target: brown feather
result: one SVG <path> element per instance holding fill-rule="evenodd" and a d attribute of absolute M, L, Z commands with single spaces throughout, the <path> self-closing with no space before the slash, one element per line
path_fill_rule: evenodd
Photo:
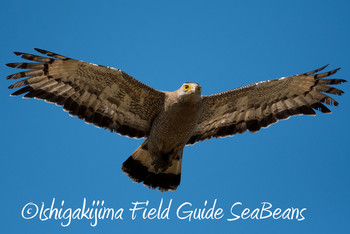
<path fill-rule="evenodd" d="M 8 63 L 7 66 L 19 69 L 33 69 L 9 75 L 7 79 L 24 79 L 9 86 L 10 89 L 23 87 L 11 95 L 15 96 L 25 94 L 23 97 L 43 99 L 60 105 L 72 115 L 93 123 L 97 126 L 105 128 L 111 127 L 110 131 L 115 131 L 133 137 L 144 137 L 148 135 L 153 121 L 155 117 L 161 110 L 165 95 L 164 92 L 160 92 L 138 81 L 120 70 L 92 64 L 72 59 L 55 53 L 40 49 L 34 49 L 37 51 L 52 58 L 45 57 L 26 53 L 15 52 L 15 54 L 25 59 L 37 62 L 39 63 Z M 134 104 L 132 109 L 125 102 L 131 100 Z M 108 100 L 102 104 L 102 100 Z M 124 94 L 118 96 L 117 93 Z"/>
<path fill-rule="evenodd" d="M 327 86 L 339 84 L 347 81 L 340 79 L 323 79 L 336 73 L 339 69 L 335 69 L 328 72 L 318 73 L 327 66 L 299 75 L 293 76 L 262 82 L 255 83 L 231 90 L 216 94 L 207 96 L 203 96 L 204 109 L 197 126 L 192 136 L 189 141 L 190 144 L 213 137 L 222 137 L 244 132 L 247 129 L 252 132 L 258 131 L 262 127 L 267 127 L 281 119 L 286 119 L 293 115 L 298 115 L 302 114 L 309 115 L 316 115 L 314 109 L 326 114 L 331 112 L 323 103 L 330 105 L 339 105 L 335 100 L 323 93 L 342 95 L 342 90 Z M 230 113 L 234 113 L 236 109 L 239 111 L 235 118 L 230 118 Z M 233 127 L 229 130 L 229 126 L 234 126 L 234 132 Z"/>

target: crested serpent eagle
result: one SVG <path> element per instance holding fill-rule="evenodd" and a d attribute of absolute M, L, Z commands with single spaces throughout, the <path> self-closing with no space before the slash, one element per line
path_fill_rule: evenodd
<path fill-rule="evenodd" d="M 211 95 L 201 95 L 201 86 L 195 82 L 184 83 L 178 90 L 171 92 L 159 91 L 142 83 L 119 69 L 97 65 L 73 59 L 41 49 L 34 49 L 47 56 L 40 56 L 26 53 L 16 52 L 14 54 L 32 62 L 7 63 L 7 66 L 20 69 L 30 69 L 7 76 L 8 79 L 23 79 L 9 86 L 10 89 L 20 88 L 11 95 L 16 96 L 24 93 L 24 97 L 42 99 L 59 105 L 70 114 L 95 125 L 126 136 L 146 139 L 141 145 L 122 165 L 122 171 L 135 181 L 140 182 L 151 188 L 157 188 L 162 191 L 175 190 L 180 184 L 181 169 L 183 149 L 187 145 L 215 137 L 231 136 L 237 133 L 242 133 L 246 131 L 255 132 L 272 124 L 282 119 L 286 119 L 293 115 L 315 115 L 315 110 L 325 113 L 331 112 L 324 104 L 337 106 L 338 102 L 324 93 L 341 95 L 344 91 L 328 85 L 336 85 L 346 81 L 342 79 L 328 79 L 340 69 L 320 73 L 326 66 L 303 74 L 255 83 L 242 87 Z"/>

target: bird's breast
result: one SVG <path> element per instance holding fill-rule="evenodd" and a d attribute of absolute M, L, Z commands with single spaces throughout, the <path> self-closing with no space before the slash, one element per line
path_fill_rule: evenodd
<path fill-rule="evenodd" d="M 194 103 L 186 104 L 180 103 L 176 103 L 165 107 L 162 113 L 156 118 L 152 126 L 151 131 L 149 138 L 150 142 L 158 147 L 158 149 L 164 151 L 171 150 L 175 147 L 181 145 L 185 145 L 191 136 L 199 117 L 202 108 L 201 103 Z"/>

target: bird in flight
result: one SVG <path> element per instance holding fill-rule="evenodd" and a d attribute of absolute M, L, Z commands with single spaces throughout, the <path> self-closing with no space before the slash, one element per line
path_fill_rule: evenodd
<path fill-rule="evenodd" d="M 9 89 L 20 88 L 11 95 L 16 96 L 23 94 L 25 98 L 32 98 L 41 99 L 61 106 L 71 115 L 102 128 L 130 137 L 139 138 L 146 138 L 139 148 L 123 163 L 122 169 L 132 180 L 143 183 L 150 188 L 157 188 L 161 191 L 176 190 L 180 183 L 183 148 L 187 145 L 215 137 L 224 137 L 247 131 L 255 132 L 276 122 L 294 115 L 315 115 L 314 109 L 326 114 L 331 112 L 324 104 L 337 106 L 338 102 L 326 94 L 342 95 L 343 91 L 328 85 L 336 85 L 347 81 L 342 79 L 332 79 L 326 78 L 337 72 L 340 68 L 319 74 L 326 66 L 309 72 L 297 75 L 259 82 L 212 95 L 201 95 L 201 85 L 192 82 L 184 83 L 179 89 L 172 92 L 159 91 L 137 80 L 119 69 L 94 64 L 69 58 L 55 53 L 40 49 L 36 49 L 42 56 L 18 52 L 13 53 L 31 62 L 7 63 L 9 67 L 27 70 L 10 75 L 6 79 L 22 79 L 10 85 Z"/>

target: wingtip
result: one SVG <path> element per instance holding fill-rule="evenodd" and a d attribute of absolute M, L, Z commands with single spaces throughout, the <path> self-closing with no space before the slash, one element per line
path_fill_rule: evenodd
<path fill-rule="evenodd" d="M 329 74 L 326 76 L 330 76 L 334 74 L 340 70 L 342 68 L 340 67 L 337 68 L 328 72 Z"/>
<path fill-rule="evenodd" d="M 40 53 L 45 54 L 47 53 L 47 51 L 39 48 L 35 48 L 33 49 Z"/>
<path fill-rule="evenodd" d="M 17 68 L 22 64 L 20 63 L 6 63 L 8 64 L 4 64 L 7 66 L 13 68 Z"/>
<path fill-rule="evenodd" d="M 331 64 L 327 64 L 325 65 L 318 69 L 321 70 L 322 70 L 329 66 Z"/>
<path fill-rule="evenodd" d="M 323 70 L 329 66 L 331 64 L 327 64 L 313 71 L 315 73 L 319 72 Z"/>
<path fill-rule="evenodd" d="M 13 74 L 11 75 L 9 75 L 5 78 L 8 80 L 13 79 L 11 78 L 15 75 Z"/>
<path fill-rule="evenodd" d="M 319 72 L 323 70 L 330 65 L 328 64 L 325 65 L 317 69 L 304 73 L 304 75 L 311 75 Z"/>

